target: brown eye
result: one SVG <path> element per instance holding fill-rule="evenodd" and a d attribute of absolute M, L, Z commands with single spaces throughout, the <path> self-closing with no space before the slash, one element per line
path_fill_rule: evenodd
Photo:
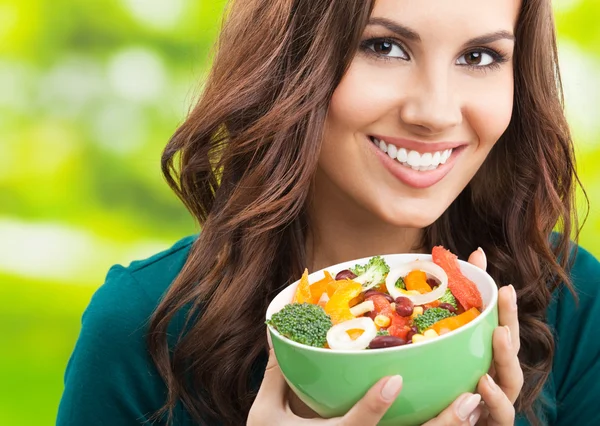
<path fill-rule="evenodd" d="M 374 51 L 379 54 L 388 55 L 392 52 L 393 44 L 387 41 L 380 41 L 382 42 L 378 42 L 374 43 Z"/>
<path fill-rule="evenodd" d="M 399 43 L 388 39 L 379 38 L 368 40 L 362 43 L 362 47 L 366 50 L 368 50 L 372 53 L 383 58 L 393 58 L 405 60 L 409 60 L 409 56 L 404 49 Z"/>
<path fill-rule="evenodd" d="M 469 65 L 478 65 L 481 63 L 482 57 L 482 53 L 480 52 L 470 52 L 465 55 L 465 62 Z"/>
<path fill-rule="evenodd" d="M 457 64 L 469 66 L 474 67 L 484 67 L 489 66 L 497 62 L 497 58 L 491 53 L 484 51 L 480 50 L 476 50 L 464 54 L 457 59 Z"/>

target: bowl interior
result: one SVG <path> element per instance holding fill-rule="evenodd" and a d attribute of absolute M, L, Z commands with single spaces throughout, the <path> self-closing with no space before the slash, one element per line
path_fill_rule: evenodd
<path fill-rule="evenodd" d="M 476 327 L 478 323 L 482 321 L 497 303 L 498 289 L 493 279 L 483 270 L 467 262 L 459 260 L 461 272 L 476 284 L 481 294 L 484 305 L 484 309 L 478 317 L 465 326 L 436 338 L 419 343 L 419 346 L 434 343 L 442 339 L 448 338 L 472 327 Z M 266 320 L 270 319 L 273 314 L 279 311 L 292 301 L 299 279 L 281 291 L 271 302 L 266 313 Z M 340 271 L 350 268 L 357 264 L 364 264 L 368 262 L 370 257 L 339 263 L 314 272 L 309 275 L 309 282 L 312 283 L 322 278 L 325 270 L 329 271 L 334 276 Z M 382 256 L 389 265 L 391 270 L 404 263 L 419 260 L 431 261 L 432 256 L 428 254 L 395 254 Z M 335 351 L 331 349 L 316 348 L 300 344 L 283 337 L 273 327 L 268 326 L 271 332 L 293 346 L 299 347 L 305 350 L 324 351 L 328 353 L 336 352 L 345 353 L 364 353 L 364 351 Z M 377 352 L 386 351 L 410 350 L 414 345 L 406 345 L 377 350 Z"/>

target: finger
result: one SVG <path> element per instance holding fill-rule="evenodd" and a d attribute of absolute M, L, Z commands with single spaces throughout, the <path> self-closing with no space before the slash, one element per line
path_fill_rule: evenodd
<path fill-rule="evenodd" d="M 270 404 L 274 407 L 279 407 L 284 408 L 286 405 L 286 400 L 287 384 L 279 366 L 273 349 L 271 348 L 269 352 L 269 357 L 263 380 L 258 392 L 255 403 L 264 404 L 266 406 Z"/>
<path fill-rule="evenodd" d="M 507 397 L 511 404 L 515 402 L 523 386 L 523 374 L 518 357 L 512 346 L 512 341 L 511 334 L 507 325 L 496 329 L 493 335 L 493 351 L 494 363 L 496 374 L 496 380 Z"/>
<path fill-rule="evenodd" d="M 468 262 L 476 266 L 485 271 L 487 267 L 487 259 L 483 249 L 479 248 L 471 254 L 468 259 Z"/>
<path fill-rule="evenodd" d="M 458 397 L 451 406 L 447 408 L 435 418 L 427 422 L 422 426 L 445 426 L 468 425 L 475 425 L 477 422 L 481 414 L 481 410 L 479 407 L 481 400 L 481 396 L 477 394 L 465 393 Z"/>
<path fill-rule="evenodd" d="M 489 375 L 487 375 L 482 377 L 478 385 L 478 391 L 481 395 L 487 410 L 487 426 L 505 426 L 514 424 L 515 416 L 515 410 L 513 404 L 502 390 L 493 380 Z"/>
<path fill-rule="evenodd" d="M 338 424 L 345 426 L 376 426 L 387 410 L 397 397 L 402 387 L 402 376 L 393 376 L 391 377 L 382 379 L 378 382 L 366 393 L 364 397 L 355 404 L 341 420 Z"/>
<path fill-rule="evenodd" d="M 519 353 L 520 347 L 520 330 L 519 325 L 516 292 L 513 286 L 510 285 L 502 287 L 499 291 L 498 299 L 499 317 L 499 324 L 509 328 L 511 337 L 512 349 L 516 355 Z"/>

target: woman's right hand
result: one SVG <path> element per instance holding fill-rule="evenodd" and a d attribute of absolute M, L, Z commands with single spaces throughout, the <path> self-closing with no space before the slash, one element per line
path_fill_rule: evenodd
<path fill-rule="evenodd" d="M 247 426 L 260 426 L 277 424 L 282 426 L 295 425 L 350 426 L 376 426 L 399 394 L 402 386 L 402 380 L 400 376 L 385 377 L 380 380 L 343 417 L 327 419 L 318 418 L 308 419 L 297 416 L 290 407 L 288 396 L 289 389 L 278 364 L 272 348 L 271 347 L 268 363 L 262 383 L 256 398 L 250 410 L 247 422 Z M 446 426 L 475 425 L 481 413 L 479 406 L 480 399 L 479 395 L 463 394 L 454 403 L 434 419 L 426 423 L 427 426 Z"/>

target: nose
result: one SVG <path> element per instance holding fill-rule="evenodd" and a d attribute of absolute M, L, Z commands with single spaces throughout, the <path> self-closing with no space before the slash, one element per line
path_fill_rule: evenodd
<path fill-rule="evenodd" d="M 420 72 L 416 71 L 416 75 L 411 85 L 407 85 L 400 110 L 400 118 L 404 125 L 411 127 L 414 132 L 427 135 L 441 134 L 462 123 L 463 118 L 459 95 L 457 89 L 453 87 L 447 72 L 440 71 Z"/>

